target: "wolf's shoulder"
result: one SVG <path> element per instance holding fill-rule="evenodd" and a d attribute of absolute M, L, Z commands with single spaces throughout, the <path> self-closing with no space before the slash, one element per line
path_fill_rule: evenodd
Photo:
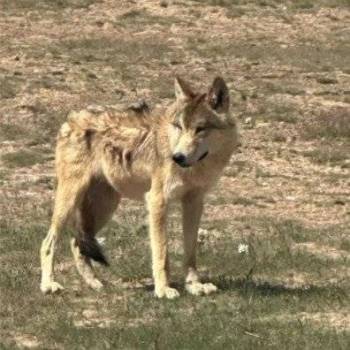
<path fill-rule="evenodd" d="M 149 109 L 144 106 L 137 108 L 133 105 L 130 107 L 126 106 L 122 107 L 110 107 L 90 106 L 79 111 L 74 110 L 68 113 L 65 123 L 62 124 L 58 134 L 58 138 L 63 138 L 71 136 L 72 134 L 77 135 L 86 133 L 87 131 L 96 132 L 103 132 L 111 129 L 126 128 L 128 127 L 133 128 L 142 128 L 150 126 L 152 117 L 149 114 Z"/>

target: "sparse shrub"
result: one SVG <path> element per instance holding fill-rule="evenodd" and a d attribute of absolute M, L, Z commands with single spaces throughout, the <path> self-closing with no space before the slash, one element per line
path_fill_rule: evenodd
<path fill-rule="evenodd" d="M 286 104 L 285 104 L 281 103 L 275 103 L 270 105 L 267 111 L 263 116 L 262 119 L 269 122 L 274 121 L 278 122 L 282 122 L 294 124 L 298 122 L 297 112 L 294 106 Z"/>
<path fill-rule="evenodd" d="M 350 109 L 346 108 L 336 108 L 323 113 L 322 112 L 320 116 L 311 118 L 303 123 L 303 128 L 301 131 L 302 136 L 307 140 L 323 138 L 333 139 L 336 138 L 350 138 Z"/>
<path fill-rule="evenodd" d="M 342 165 L 343 162 L 349 159 L 350 149 L 349 145 L 323 145 L 313 150 L 304 152 L 303 155 L 309 158 L 312 162 L 320 164 L 324 164 L 328 163 L 331 165 Z"/>
<path fill-rule="evenodd" d="M 284 134 L 276 132 L 276 133 L 273 134 L 272 140 L 275 142 L 286 142 L 287 140 L 286 136 Z"/>
<path fill-rule="evenodd" d="M 11 79 L 8 77 L 0 77 L 0 98 L 7 99 L 13 98 L 16 96 L 18 88 L 17 84 L 15 83 L 15 79 Z"/>

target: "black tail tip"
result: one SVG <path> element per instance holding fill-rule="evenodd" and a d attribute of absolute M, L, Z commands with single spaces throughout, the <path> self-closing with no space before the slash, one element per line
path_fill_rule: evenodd
<path fill-rule="evenodd" d="M 77 238 L 76 241 L 82 255 L 83 255 L 105 266 L 109 266 L 109 264 L 105 256 L 102 251 L 101 247 L 95 238 Z"/>

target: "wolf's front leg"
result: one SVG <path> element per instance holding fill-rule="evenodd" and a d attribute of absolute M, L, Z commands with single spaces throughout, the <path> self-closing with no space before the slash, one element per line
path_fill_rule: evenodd
<path fill-rule="evenodd" d="M 183 216 L 183 224 L 184 246 L 185 258 L 184 265 L 186 277 L 185 281 L 186 289 L 190 294 L 196 295 L 209 294 L 216 291 L 217 287 L 211 283 L 201 283 L 196 268 L 196 253 L 198 234 L 199 225 L 203 209 L 203 193 L 195 191 L 196 192 L 190 192 L 182 198 Z"/>
<path fill-rule="evenodd" d="M 156 296 L 160 298 L 165 297 L 171 299 L 178 297 L 180 293 L 175 289 L 170 287 L 168 279 L 169 271 L 169 265 L 167 247 L 166 227 L 168 203 L 163 193 L 163 189 L 160 183 L 153 181 L 151 189 L 146 198 L 149 212 L 149 225 L 152 256 L 152 265 Z"/>

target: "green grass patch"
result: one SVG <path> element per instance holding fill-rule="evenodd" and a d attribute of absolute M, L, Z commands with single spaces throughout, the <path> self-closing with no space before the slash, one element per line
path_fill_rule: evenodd
<path fill-rule="evenodd" d="M 305 91 L 302 86 L 299 85 L 301 84 L 296 84 L 295 82 L 287 80 L 279 80 L 274 82 L 266 81 L 259 81 L 259 85 L 261 90 L 268 94 L 288 94 L 294 96 L 304 95 Z"/>
<path fill-rule="evenodd" d="M 17 140 L 23 138 L 23 135 L 26 134 L 26 128 L 21 125 L 13 123 L 0 123 L 0 141 L 11 140 Z"/>
<path fill-rule="evenodd" d="M 0 98 L 5 99 L 10 99 L 15 98 L 20 89 L 20 86 L 22 82 L 21 78 L 16 77 L 12 77 L 5 75 L 7 76 L 0 76 Z"/>
<path fill-rule="evenodd" d="M 304 121 L 301 132 L 304 138 L 308 140 L 318 139 L 322 138 L 331 139 L 344 138 L 350 141 L 350 109 L 346 108 L 335 108 L 323 113 L 319 116 L 310 118 L 310 119 Z"/>
<path fill-rule="evenodd" d="M 12 141 L 16 141 L 20 140 L 31 146 L 36 145 L 44 144 L 49 142 L 53 144 L 58 131 L 62 123 L 65 121 L 68 110 L 66 106 L 62 106 L 61 109 L 53 109 L 40 103 L 36 103 L 30 106 L 26 106 L 23 108 L 28 108 L 33 114 L 33 121 L 29 124 L 20 124 L 16 121 L 12 123 L 6 122 L 0 124 L 0 141 L 4 141 L 8 140 Z"/>
<path fill-rule="evenodd" d="M 294 109 L 288 106 L 284 106 L 280 105 L 279 106 L 275 106 L 275 107 L 268 110 L 265 115 L 263 115 L 259 117 L 265 121 L 271 122 L 281 122 L 294 124 L 298 122 L 298 118 Z"/>
<path fill-rule="evenodd" d="M 1 169 L 0 172 L 0 185 L 4 184 L 7 179 L 9 174 L 9 170 L 7 169 Z"/>
<path fill-rule="evenodd" d="M 8 168 L 26 167 L 30 167 L 36 164 L 44 163 L 47 158 L 41 153 L 37 151 L 25 150 L 21 150 L 13 152 L 2 155 L 1 159 L 5 166 L 10 167 Z"/>
<path fill-rule="evenodd" d="M 212 198 L 210 198 L 209 203 L 211 205 L 222 205 L 229 204 L 245 206 L 255 206 L 259 207 L 261 205 L 255 199 L 251 198 L 243 197 L 235 195 L 231 193 L 223 196 L 212 196 Z"/>
<path fill-rule="evenodd" d="M 314 72 L 318 71 L 321 64 L 324 66 L 331 66 L 335 69 L 344 70 L 348 68 L 348 66 L 346 58 L 350 51 L 350 44 L 342 42 L 332 41 L 332 45 L 329 47 L 315 43 L 303 43 L 299 45 L 283 47 L 278 43 L 273 41 L 268 37 L 261 37 L 258 44 L 254 43 L 235 41 L 228 41 L 224 40 L 215 42 L 195 37 L 197 38 L 189 38 L 187 44 L 187 49 L 200 56 L 205 58 L 220 57 L 235 57 L 259 64 L 269 64 L 273 61 L 279 65 L 296 67 L 301 69 L 306 72 Z M 301 94 L 299 87 L 296 92 L 292 91 L 295 94 Z"/>
<path fill-rule="evenodd" d="M 252 6 L 271 7 L 275 8 L 282 5 L 287 6 L 289 10 L 296 9 L 302 10 L 306 10 L 314 8 L 327 7 L 346 7 L 350 6 L 349 0 L 329 0 L 331 1 L 323 0 L 294 0 L 290 1 L 276 0 L 203 0 L 194 0 L 197 2 L 204 3 L 207 5 L 214 6 L 225 7 L 230 9 L 235 6 L 245 6 L 250 5 Z"/>
<path fill-rule="evenodd" d="M 332 327 L 326 316 L 328 311 L 340 315 L 347 310 L 349 303 L 348 282 L 330 283 L 318 286 L 316 281 L 321 281 L 323 272 L 337 266 L 332 262 L 321 265 L 321 261 L 309 255 L 292 255 L 288 249 L 289 240 L 294 240 L 296 234 L 309 235 L 301 224 L 293 222 L 277 222 L 271 219 L 242 217 L 238 219 L 251 227 L 254 234 L 246 241 L 249 245 L 249 255 L 239 254 L 236 249 L 237 243 L 242 241 L 231 237 L 229 229 L 224 231 L 224 236 L 209 244 L 204 243 L 200 245 L 199 259 L 200 265 L 209 267 L 212 272 L 210 280 L 220 287 L 220 293 L 209 297 L 196 298 L 185 294 L 181 282 L 177 284 L 183 294 L 180 299 L 173 301 L 159 300 L 154 297 L 149 285 L 142 286 L 142 280 L 151 275 L 147 233 L 143 227 L 126 223 L 113 224 L 102 233 L 107 237 L 107 250 L 111 258 L 111 269 L 103 271 L 98 267 L 108 287 L 98 294 L 84 287 L 73 267 L 56 270 L 57 279 L 67 287 L 66 292 L 53 296 L 43 296 L 39 291 L 39 247 L 47 228 L 42 225 L 27 226 L 16 228 L 6 225 L 1 227 L 0 257 L 4 266 L 0 275 L 0 292 L 2 296 L 0 319 L 2 342 L 5 348 L 16 348 L 14 333 L 33 336 L 42 347 L 50 340 L 57 347 L 78 349 L 87 348 L 105 349 L 112 348 L 166 348 L 170 349 L 227 348 L 246 349 L 254 346 L 263 349 L 272 349 L 284 347 L 290 349 L 315 349 L 320 348 L 347 349 L 350 340 L 349 333 Z M 290 287 L 275 281 L 275 277 L 293 267 L 294 271 L 308 273 L 314 276 L 306 286 Z M 66 264 L 73 260 L 68 249 L 58 249 L 57 261 Z M 326 317 L 318 322 L 313 322 L 312 317 L 320 313 Z M 176 281 L 179 272 L 174 271 Z M 264 274 L 264 280 L 257 277 Z"/>
<path fill-rule="evenodd" d="M 8 11 L 11 10 L 62 10 L 68 8 L 78 9 L 82 8 L 86 8 L 95 3 L 100 1 L 92 0 L 3 0 L 2 5 L 3 9 Z"/>
<path fill-rule="evenodd" d="M 224 236 L 209 244 L 204 243 L 200 245 L 199 260 L 201 266 L 208 266 L 212 272 L 210 280 L 220 287 L 220 293 L 209 297 L 195 298 L 184 293 L 182 282 L 176 283 L 183 294 L 180 299 L 173 301 L 155 299 L 149 285 L 142 286 L 144 277 L 151 277 L 147 232 L 144 227 L 128 224 L 124 221 L 110 225 L 103 233 L 107 238 L 106 244 L 111 258 L 111 269 L 103 271 L 98 269 L 108 287 L 98 294 L 84 287 L 73 267 L 56 271 L 57 279 L 67 287 L 65 292 L 55 296 L 43 296 L 39 291 L 39 264 L 38 255 L 41 239 L 45 236 L 47 228 L 41 225 L 16 228 L 6 225 L 2 227 L 0 254 L 2 269 L 0 276 L 0 292 L 2 296 L 2 307 L 0 311 L 0 321 L 3 347 L 12 348 L 19 344 L 13 334 L 32 336 L 42 347 L 49 340 L 57 347 L 77 349 L 90 348 L 100 349 L 121 348 L 213 349 L 233 347 L 237 349 L 256 347 L 270 349 L 285 347 L 289 349 L 315 349 L 319 348 L 346 349 L 350 344 L 349 333 L 345 330 L 333 328 L 332 324 L 327 322 L 327 312 L 343 314 L 348 308 L 349 302 L 347 281 L 318 285 L 324 270 L 333 268 L 334 263 L 323 264 L 312 256 L 299 254 L 292 256 L 288 248 L 288 242 L 312 237 L 311 231 L 295 221 L 277 222 L 271 219 L 240 217 L 242 221 L 251 226 L 253 232 L 258 233 L 245 240 L 249 245 L 249 255 L 239 254 L 235 248 L 240 240 L 232 238 L 229 231 L 224 231 Z M 274 279 L 293 267 L 296 272 L 306 272 L 314 276 L 305 286 L 289 287 Z M 58 249 L 57 261 L 67 264 L 72 258 L 69 249 Z M 325 315 L 324 320 L 312 322 L 312 318 L 321 313 Z M 179 281 L 177 270 L 174 279 Z M 264 279 L 255 277 L 264 274 Z M 69 237 L 63 236 L 67 243 Z"/>
<path fill-rule="evenodd" d="M 50 142 L 50 143 L 54 143 L 58 132 L 60 127 L 66 119 L 69 109 L 70 108 L 66 106 L 62 106 L 57 109 L 52 109 L 40 103 L 36 103 L 35 105 L 31 106 L 35 115 L 35 123 L 28 131 L 30 135 L 31 139 L 27 141 L 32 145 L 38 145 Z"/>
<path fill-rule="evenodd" d="M 160 56 L 172 51 L 168 45 L 148 39 L 142 41 L 118 39 L 112 39 L 101 37 L 91 37 L 80 39 L 64 40 L 48 48 L 50 52 L 58 57 L 65 58 L 69 58 L 74 61 L 101 63 L 101 62 L 113 65 L 118 63 L 121 64 L 123 60 L 127 60 L 126 64 L 137 63 L 151 59 L 160 59 Z"/>
<path fill-rule="evenodd" d="M 319 147 L 309 151 L 304 151 L 303 154 L 306 158 L 307 157 L 313 162 L 317 164 L 328 164 L 332 166 L 340 165 L 341 167 L 342 165 L 346 166 L 349 160 L 350 144 L 337 145 L 331 145 L 320 145 Z"/>
<path fill-rule="evenodd" d="M 292 220 L 277 220 L 267 217 L 242 217 L 237 220 L 249 228 L 251 233 L 247 236 L 237 237 L 231 237 L 235 230 L 229 222 L 220 226 L 221 236 L 211 240 L 210 235 L 202 240 L 201 253 L 205 260 L 207 266 L 214 266 L 217 274 L 232 276 L 243 278 L 247 275 L 251 278 L 257 275 L 269 276 L 272 280 L 279 275 L 281 279 L 288 270 L 310 274 L 310 283 L 318 279 L 322 271 L 326 274 L 326 269 L 332 267 L 336 268 L 345 263 L 341 260 L 337 261 L 327 261 L 327 257 L 323 258 L 318 255 L 312 255 L 303 251 L 295 251 L 291 248 L 297 243 L 316 242 L 321 245 L 331 246 L 339 250 L 343 240 L 344 227 L 332 226 L 319 229 L 306 227 L 300 222 Z M 250 250 L 248 255 L 237 253 L 238 244 L 247 244 Z M 217 224 L 209 224 L 205 225 L 209 231 L 216 230 Z M 220 262 L 224 258 L 227 263 L 222 266 Z M 210 254 L 210 250 L 214 252 L 222 252 L 218 254 Z M 227 254 L 225 259 L 222 254 Z"/>
<path fill-rule="evenodd" d="M 121 81 L 132 89 L 137 89 L 138 86 L 144 86 L 149 87 L 152 83 L 156 88 L 154 95 L 160 94 L 164 98 L 164 84 L 164 76 L 160 77 L 156 77 L 149 68 L 151 67 L 163 65 L 163 62 L 169 62 L 174 56 L 174 49 L 169 46 L 166 42 L 152 40 L 148 38 L 143 40 L 123 39 L 113 39 L 101 37 L 90 37 L 85 39 L 64 40 L 47 48 L 56 59 L 67 64 L 81 65 L 81 67 L 78 78 L 81 82 L 87 83 L 97 91 L 102 91 L 101 98 L 98 103 L 105 99 L 106 91 L 105 83 L 111 79 L 114 81 Z M 111 96 L 109 96 L 109 103 L 115 100 L 115 95 Z M 108 67 L 108 79 L 103 73 Z M 167 92 L 165 95 L 170 96 Z"/>
<path fill-rule="evenodd" d="M 174 23 L 179 23 L 180 19 L 176 17 L 172 16 L 160 16 L 154 15 L 150 13 L 145 9 L 133 9 L 121 15 L 115 23 L 115 25 L 120 25 L 130 29 L 131 28 L 144 30 L 145 25 L 146 26 L 158 25 L 165 26 L 170 26 Z"/>

